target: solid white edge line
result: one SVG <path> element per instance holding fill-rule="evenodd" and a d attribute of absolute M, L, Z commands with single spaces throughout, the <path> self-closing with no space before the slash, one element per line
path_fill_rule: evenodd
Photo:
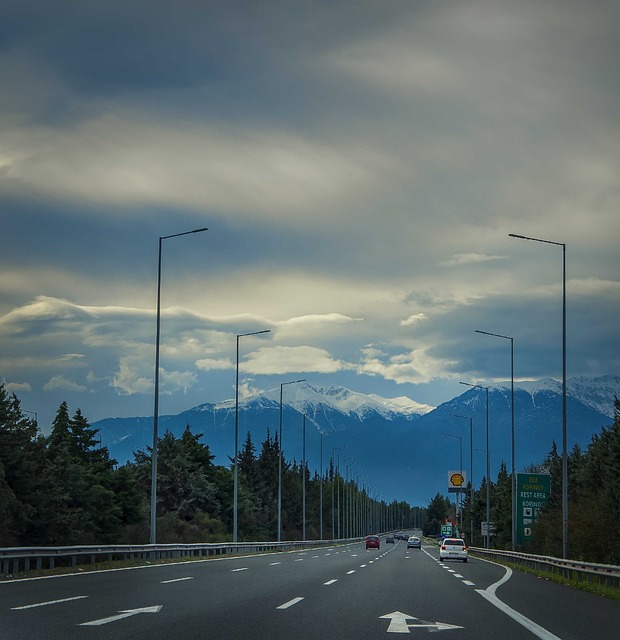
<path fill-rule="evenodd" d="M 522 614 L 513 609 L 504 603 L 496 596 L 485 590 L 476 589 L 477 592 L 493 605 L 527 629 L 532 633 L 542 640 L 561 640 L 559 637 L 548 631 Z"/>
<path fill-rule="evenodd" d="M 560 638 L 512 608 L 499 599 L 495 594 L 496 590 L 503 584 L 509 580 L 513 573 L 511 568 L 483 559 L 485 561 L 505 569 L 505 574 L 501 579 L 489 586 L 486 590 L 476 589 L 477 594 L 478 593 L 497 608 L 520 624 L 542 640 L 562 640 Z"/>
<path fill-rule="evenodd" d="M 275 609 L 282 610 L 286 609 L 298 603 L 304 599 L 304 597 L 297 597 L 277 607 Z"/>

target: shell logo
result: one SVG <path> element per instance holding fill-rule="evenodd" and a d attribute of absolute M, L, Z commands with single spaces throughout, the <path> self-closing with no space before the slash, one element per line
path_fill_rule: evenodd
<path fill-rule="evenodd" d="M 465 480 L 462 474 L 460 473 L 453 473 L 450 478 L 450 482 L 453 486 L 458 487 L 464 486 L 463 485 L 465 481 Z"/>

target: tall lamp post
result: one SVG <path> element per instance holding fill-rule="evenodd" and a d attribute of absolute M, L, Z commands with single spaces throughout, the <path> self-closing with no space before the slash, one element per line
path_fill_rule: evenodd
<path fill-rule="evenodd" d="M 279 448 L 278 481 L 278 510 L 277 533 L 277 541 L 281 542 L 281 523 L 282 501 L 282 464 L 283 450 L 282 441 L 283 395 L 283 386 L 303 382 L 306 380 L 301 378 L 300 380 L 285 382 L 280 384 L 279 422 Z"/>
<path fill-rule="evenodd" d="M 562 247 L 562 445 L 563 449 L 562 458 L 562 500 L 563 522 L 562 532 L 563 546 L 563 559 L 568 559 L 568 467 L 567 444 L 566 368 L 566 243 L 563 243 L 531 237 L 518 234 L 508 234 L 510 237 L 538 242 Z"/>
<path fill-rule="evenodd" d="M 486 390 L 486 520 L 487 524 L 485 542 L 486 548 L 489 548 L 490 526 L 490 460 L 489 437 L 489 387 L 465 382 L 459 382 L 459 383 L 467 386 Z"/>
<path fill-rule="evenodd" d="M 511 534 L 512 550 L 514 551 L 516 547 L 516 483 L 515 460 L 515 421 L 514 388 L 514 341 L 513 337 L 503 335 L 479 330 L 475 330 L 476 333 L 500 338 L 510 340 L 511 350 L 511 470 L 512 480 L 511 484 L 512 518 Z"/>
<path fill-rule="evenodd" d="M 462 462 L 462 436 L 442 432 L 442 435 L 449 437 L 455 438 L 459 440 L 459 472 L 462 476 L 463 467 Z M 458 501 L 460 517 L 460 522 L 461 532 L 463 527 L 462 504 L 462 489 L 459 493 Z"/>
<path fill-rule="evenodd" d="M 162 252 L 162 244 L 163 240 L 202 232 L 208 230 L 207 228 L 200 228 L 191 231 L 159 237 L 158 256 L 157 304 L 156 315 L 156 345 L 155 368 L 154 395 L 153 438 L 151 469 L 150 544 L 156 544 L 156 511 L 157 489 L 157 458 L 158 436 L 158 416 L 159 394 L 159 370 L 160 354 L 161 300 L 161 274 Z"/>
<path fill-rule="evenodd" d="M 306 414 L 303 415 L 302 440 L 302 472 L 303 474 L 302 481 L 302 540 L 306 542 Z"/>
<path fill-rule="evenodd" d="M 270 332 L 270 330 L 261 330 L 253 332 L 240 334 L 236 335 L 236 371 L 235 394 L 235 423 L 234 446 L 234 464 L 233 483 L 234 487 L 233 504 L 233 542 L 237 544 L 238 538 L 238 456 L 239 446 L 238 442 L 239 436 L 238 418 L 239 410 L 239 342 L 241 337 L 251 336 Z"/>
<path fill-rule="evenodd" d="M 469 420 L 470 446 L 470 478 L 469 482 L 470 486 L 470 545 L 473 544 L 473 504 L 474 494 L 473 471 L 473 435 L 472 416 L 464 416 L 451 413 L 452 416 L 464 419 Z"/>

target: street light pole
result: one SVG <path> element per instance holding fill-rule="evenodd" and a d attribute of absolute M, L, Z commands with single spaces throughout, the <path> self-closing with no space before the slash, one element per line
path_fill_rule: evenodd
<path fill-rule="evenodd" d="M 462 436 L 442 432 L 442 435 L 459 439 L 459 472 L 462 478 Z M 458 502 L 460 515 L 460 522 L 461 532 L 463 527 L 462 514 L 462 491 L 459 491 L 459 498 Z"/>
<path fill-rule="evenodd" d="M 510 340 L 511 350 L 511 474 L 512 478 L 511 487 L 511 499 L 512 503 L 511 516 L 512 520 L 511 533 L 512 550 L 514 551 L 516 547 L 516 483 L 515 454 L 515 415 L 514 392 L 514 341 L 513 337 L 488 332 L 479 330 L 474 330 L 477 333 L 500 338 Z"/>
<path fill-rule="evenodd" d="M 303 541 L 306 542 L 306 416 L 304 413 L 303 417 L 302 440 L 302 471 L 303 475 L 302 482 L 302 521 Z"/>
<path fill-rule="evenodd" d="M 278 476 L 278 510 L 277 533 L 277 541 L 281 542 L 281 526 L 282 504 L 282 460 L 283 456 L 282 437 L 283 400 L 283 386 L 303 382 L 306 380 L 304 379 L 286 382 L 280 384 L 279 424 L 279 453 Z"/>
<path fill-rule="evenodd" d="M 156 544 L 156 513 L 157 491 L 157 467 L 158 427 L 159 383 L 160 346 L 161 324 L 161 277 L 162 255 L 162 244 L 163 240 L 201 232 L 208 230 L 207 228 L 200 228 L 191 231 L 159 237 L 158 254 L 157 304 L 156 315 L 156 344 L 154 384 L 154 406 L 153 429 L 153 443 L 151 464 L 150 539 L 150 544 Z"/>
<path fill-rule="evenodd" d="M 458 383 L 475 388 L 484 389 L 486 390 L 486 486 L 486 520 L 487 524 L 485 542 L 487 548 L 489 548 L 490 528 L 490 460 L 489 437 L 489 387 L 463 382 Z"/>
<path fill-rule="evenodd" d="M 239 446 L 238 442 L 239 436 L 238 418 L 239 410 L 239 340 L 243 337 L 267 333 L 271 330 L 262 330 L 253 332 L 241 334 L 237 334 L 236 339 L 236 371 L 235 394 L 235 415 L 234 464 L 233 483 L 234 487 L 233 504 L 233 543 L 237 543 L 238 539 L 238 454 Z"/>
<path fill-rule="evenodd" d="M 563 559 L 568 559 L 568 465 L 567 442 L 567 404 L 566 375 L 567 371 L 566 364 L 566 243 L 563 243 L 531 237 L 515 234 L 508 234 L 510 237 L 538 242 L 562 247 L 562 445 L 563 449 L 562 458 L 562 497 L 563 525 L 562 529 L 563 549 Z"/>
<path fill-rule="evenodd" d="M 470 487 L 470 545 L 473 544 L 473 506 L 474 494 L 473 471 L 473 435 L 472 416 L 464 416 L 451 413 L 452 416 L 469 420 L 470 446 L 470 479 L 469 483 Z"/>

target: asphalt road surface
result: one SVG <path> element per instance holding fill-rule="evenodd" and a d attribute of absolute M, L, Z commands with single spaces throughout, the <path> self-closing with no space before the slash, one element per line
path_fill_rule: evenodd
<path fill-rule="evenodd" d="M 391 639 L 396 633 L 424 639 L 430 633 L 457 640 L 530 640 L 534 638 L 572 640 L 617 640 L 620 636 L 620 603 L 510 570 L 490 562 L 470 557 L 468 564 L 451 560 L 440 564 L 436 547 L 424 544 L 422 550 L 407 550 L 405 541 L 366 551 L 362 543 L 310 550 L 246 557 L 220 558 L 187 563 L 0 582 L 0 638 L 14 640 L 126 639 L 137 640 L 300 640 Z"/>

